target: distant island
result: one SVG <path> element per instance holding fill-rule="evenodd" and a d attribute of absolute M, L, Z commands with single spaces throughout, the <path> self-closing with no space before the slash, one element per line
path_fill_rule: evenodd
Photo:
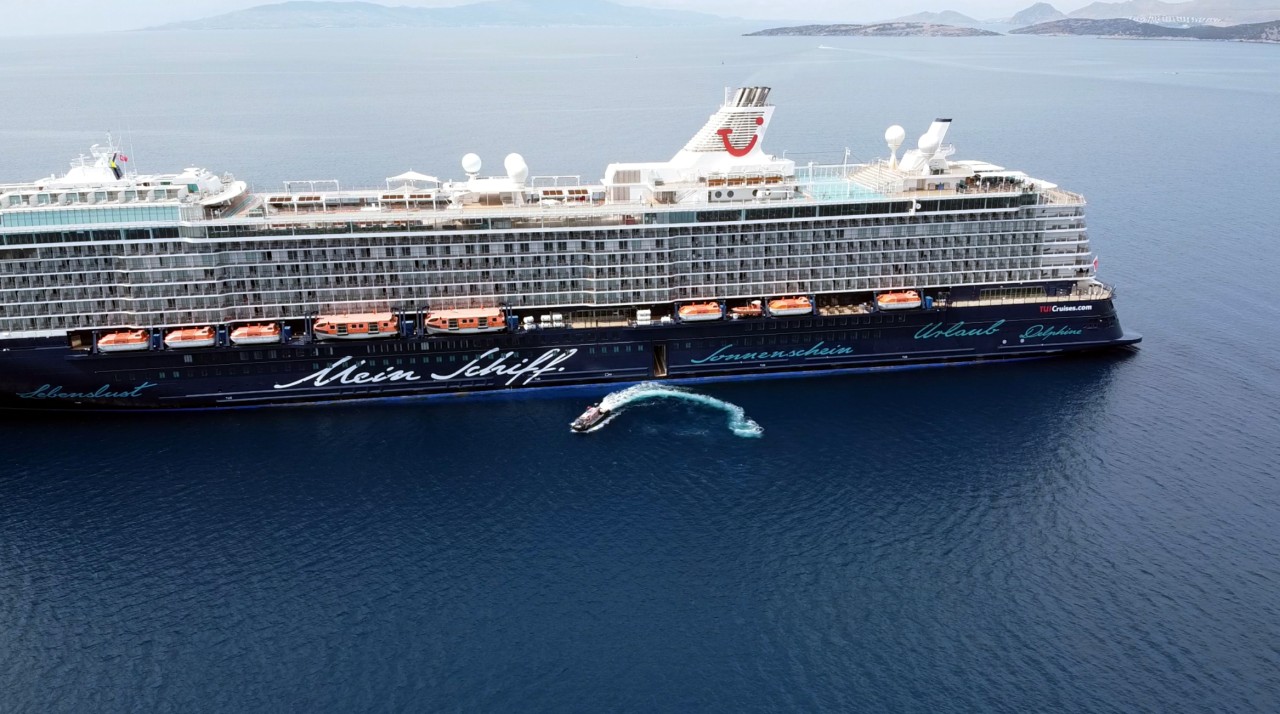
<path fill-rule="evenodd" d="M 1235 25 L 1222 27 L 1218 26 L 1169 27 L 1126 19 L 1091 19 L 1069 18 L 1012 30 L 1010 34 L 1053 35 L 1074 35 L 1131 38 L 1170 39 L 1193 39 L 1262 42 L 1280 42 L 1280 21 Z"/>
<path fill-rule="evenodd" d="M 514 26 L 520 27 L 557 26 L 622 26 L 629 27 L 706 26 L 731 22 L 728 18 L 697 12 L 657 9 L 618 4 L 604 0 L 493 0 L 466 5 L 430 8 L 424 7 L 387 6 L 370 2 L 318 2 L 310 0 L 294 0 L 287 2 L 263 5 L 198 20 L 180 22 L 145 28 L 149 30 L 260 30 L 351 28 Z"/>
<path fill-rule="evenodd" d="M 910 36 L 947 37 L 997 36 L 1001 33 L 976 28 L 927 23 L 905 22 L 890 22 L 874 24 L 827 24 L 772 28 L 747 34 L 744 36 L 836 36 L 867 37 L 906 37 Z"/>

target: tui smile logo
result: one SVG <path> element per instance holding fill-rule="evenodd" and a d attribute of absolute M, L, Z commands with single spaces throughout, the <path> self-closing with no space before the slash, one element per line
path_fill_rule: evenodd
<path fill-rule="evenodd" d="M 731 155 L 735 157 L 744 157 L 754 149 L 758 140 L 758 134 L 753 134 L 745 147 L 740 149 L 733 146 L 729 137 L 733 133 L 733 129 L 727 127 L 717 130 L 716 134 L 720 136 L 725 150 Z M 764 122 L 764 117 L 755 117 L 755 125 L 762 126 Z"/>

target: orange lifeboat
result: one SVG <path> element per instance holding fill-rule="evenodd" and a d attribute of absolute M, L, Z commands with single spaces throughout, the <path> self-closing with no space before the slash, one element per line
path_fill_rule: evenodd
<path fill-rule="evenodd" d="M 215 332 L 213 327 L 205 326 L 193 328 L 183 328 L 170 331 L 165 335 L 164 342 L 168 347 L 177 349 L 194 348 L 201 348 L 213 346 L 215 339 Z"/>
<path fill-rule="evenodd" d="M 760 317 L 763 313 L 761 301 L 756 300 L 744 306 L 737 306 L 730 309 L 731 315 L 739 318 L 748 317 Z"/>
<path fill-rule="evenodd" d="M 233 344 L 242 345 L 254 345 L 275 343 L 279 341 L 281 332 L 279 324 L 275 323 L 267 324 L 253 324 L 237 327 L 230 334 L 230 340 Z"/>
<path fill-rule="evenodd" d="M 312 329 L 318 339 L 341 339 L 356 340 L 391 337 L 397 335 L 398 321 L 396 316 L 390 313 L 376 313 L 330 316 L 323 316 L 317 319 Z"/>
<path fill-rule="evenodd" d="M 97 343 L 99 351 L 105 353 L 135 351 L 141 351 L 149 348 L 149 339 L 146 330 L 130 330 L 109 333 L 100 338 Z"/>
<path fill-rule="evenodd" d="M 802 296 L 798 297 L 774 299 L 769 301 L 768 305 L 770 314 L 774 316 L 788 316 L 807 315 L 813 313 L 813 308 L 812 301 L 807 297 Z"/>
<path fill-rule="evenodd" d="M 913 290 L 885 293 L 876 296 L 876 303 L 879 308 L 883 310 L 895 310 L 919 308 L 922 304 L 922 300 L 917 292 Z"/>
<path fill-rule="evenodd" d="M 481 309 L 464 309 L 433 311 L 427 313 L 424 319 L 424 324 L 428 332 L 439 334 L 461 333 L 466 334 L 501 331 L 506 329 L 505 317 L 501 309 L 493 308 L 483 308 Z"/>
<path fill-rule="evenodd" d="M 705 303 L 695 303 L 682 306 L 678 309 L 678 314 L 681 320 L 687 322 L 720 320 L 723 316 L 723 312 L 721 307 L 718 303 L 712 302 Z"/>

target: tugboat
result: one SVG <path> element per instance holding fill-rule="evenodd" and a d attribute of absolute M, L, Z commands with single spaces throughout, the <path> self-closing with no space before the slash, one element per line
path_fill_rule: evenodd
<path fill-rule="evenodd" d="M 600 424 L 611 412 L 606 408 L 602 407 L 598 404 L 593 404 L 582 414 L 573 421 L 570 428 L 575 432 L 582 433 L 587 431 Z"/>

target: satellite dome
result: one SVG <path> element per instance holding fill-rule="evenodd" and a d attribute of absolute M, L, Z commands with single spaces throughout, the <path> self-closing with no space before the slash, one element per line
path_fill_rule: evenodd
<path fill-rule="evenodd" d="M 511 153 L 505 158 L 504 165 L 508 175 L 515 183 L 522 184 L 528 179 L 529 173 L 529 168 L 524 158 L 519 153 Z"/>
<path fill-rule="evenodd" d="M 482 167 L 482 160 L 476 153 L 467 153 L 462 159 L 461 164 L 464 172 L 471 176 L 479 173 Z"/>
<path fill-rule="evenodd" d="M 892 147 L 896 148 L 902 144 L 906 137 L 906 133 L 903 127 L 899 125 L 892 125 L 885 132 L 884 137 L 887 144 Z"/>

